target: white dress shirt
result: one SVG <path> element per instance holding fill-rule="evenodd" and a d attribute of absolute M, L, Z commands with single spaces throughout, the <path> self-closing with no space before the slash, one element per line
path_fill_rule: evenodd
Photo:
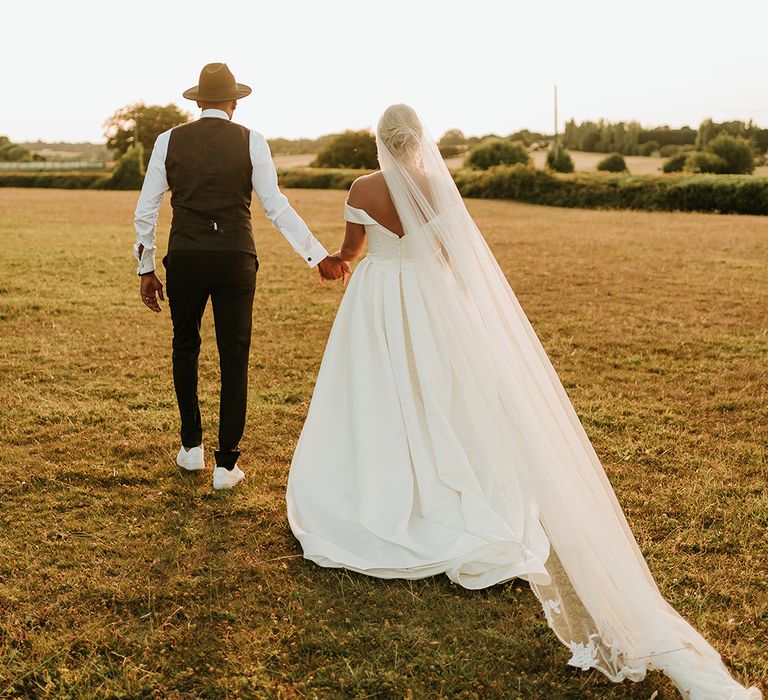
<path fill-rule="evenodd" d="M 319 243 L 279 189 L 276 171 L 268 144 L 264 136 L 258 132 L 250 130 L 249 148 L 252 167 L 252 186 L 267 216 L 297 252 L 312 268 L 328 255 L 326 249 Z M 158 214 L 165 193 L 169 188 L 166 175 L 165 162 L 171 129 L 159 135 L 154 145 L 135 212 L 136 241 L 134 247 L 134 254 L 138 262 L 138 275 L 155 270 L 156 236 L 156 226 Z M 225 111 L 215 109 L 203 109 L 201 117 L 229 118 Z M 140 244 L 144 246 L 141 256 L 139 252 Z"/>

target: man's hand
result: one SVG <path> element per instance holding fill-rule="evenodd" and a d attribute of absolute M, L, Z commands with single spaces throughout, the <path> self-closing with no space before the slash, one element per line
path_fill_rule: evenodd
<path fill-rule="evenodd" d="M 140 278 L 140 292 L 143 303 L 152 311 L 159 313 L 161 309 L 157 298 L 164 301 L 163 286 L 155 272 L 143 274 Z"/>
<path fill-rule="evenodd" d="M 351 275 L 351 271 L 347 263 L 337 254 L 327 256 L 327 257 L 318 263 L 318 271 L 323 281 L 331 281 L 339 279 L 346 283 L 347 278 Z"/>

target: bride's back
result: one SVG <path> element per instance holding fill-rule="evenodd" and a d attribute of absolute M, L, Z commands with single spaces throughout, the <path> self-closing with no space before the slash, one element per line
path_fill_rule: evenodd
<path fill-rule="evenodd" d="M 364 210 L 381 225 L 401 237 L 405 233 L 385 180 L 381 171 L 357 178 L 349 190 L 348 201 L 351 206 Z"/>

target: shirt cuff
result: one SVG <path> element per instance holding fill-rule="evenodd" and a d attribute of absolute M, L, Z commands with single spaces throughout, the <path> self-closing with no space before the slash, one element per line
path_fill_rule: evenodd
<path fill-rule="evenodd" d="M 155 258 L 155 250 L 150 251 L 144 248 L 141 259 L 138 265 L 137 274 L 140 275 L 147 273 L 152 272 L 156 269 Z"/>
<path fill-rule="evenodd" d="M 308 252 L 305 251 L 303 256 L 310 268 L 314 268 L 320 262 L 329 255 L 325 248 L 320 243 L 316 241 Z"/>

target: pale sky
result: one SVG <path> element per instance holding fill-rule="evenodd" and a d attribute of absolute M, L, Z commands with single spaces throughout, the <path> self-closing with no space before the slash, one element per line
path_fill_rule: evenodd
<path fill-rule="evenodd" d="M 705 0 L 554 0 L 548 1 L 456 0 L 218 0 L 133 0 L 119 4 L 96 0 L 6 0 L 2 5 L 0 132 L 15 141 L 104 141 L 102 122 L 119 107 L 139 100 L 152 105 L 174 102 L 198 115 L 196 105 L 181 98 L 182 91 L 196 83 L 201 66 L 208 62 L 223 61 L 254 93 L 240 102 L 234 119 L 271 137 L 312 137 L 349 128 L 370 128 L 388 103 L 408 102 L 436 137 L 454 126 L 468 134 L 507 133 L 523 128 L 552 131 L 552 88 L 558 83 L 561 128 L 566 119 L 638 120 L 645 125 L 697 126 L 702 119 L 752 119 L 768 127 L 768 0 L 732 0 L 725 5 Z"/>

